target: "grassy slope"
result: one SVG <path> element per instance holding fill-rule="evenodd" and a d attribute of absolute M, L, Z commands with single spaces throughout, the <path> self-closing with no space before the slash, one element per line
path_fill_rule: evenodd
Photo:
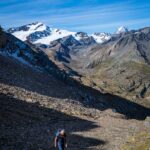
<path fill-rule="evenodd" d="M 150 79 L 150 67 L 147 65 L 134 62 L 130 62 L 122 64 L 120 65 L 122 66 L 118 66 L 118 64 L 114 65 L 115 66 L 110 66 L 110 60 L 109 62 L 105 62 L 96 67 L 91 75 L 82 77 L 82 82 L 86 85 L 88 85 L 107 93 L 107 92 L 127 98 L 141 104 L 145 106 L 150 106 L 150 101 L 148 100 L 150 96 L 150 89 L 149 89 L 144 93 L 144 97 L 142 98 L 140 98 L 136 97 L 143 89 L 146 84 L 146 87 L 149 83 Z M 136 83 L 130 91 L 127 91 L 127 87 L 132 84 L 135 80 Z"/>

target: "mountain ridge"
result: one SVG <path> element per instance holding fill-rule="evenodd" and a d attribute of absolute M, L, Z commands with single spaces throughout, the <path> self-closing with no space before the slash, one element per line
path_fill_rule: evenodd
<path fill-rule="evenodd" d="M 26 41 L 24 40 L 29 40 L 29 41 L 34 43 L 49 44 L 51 41 L 56 40 L 60 38 L 62 38 L 66 36 L 72 35 L 75 39 L 79 41 L 85 38 L 90 38 L 90 37 L 94 39 L 97 43 L 102 43 L 110 39 L 112 34 L 103 32 L 102 33 L 98 33 L 88 34 L 84 32 L 73 32 L 66 30 L 59 29 L 53 28 L 51 28 L 44 24 L 40 22 L 37 22 L 33 23 L 25 25 L 18 27 L 8 29 L 8 32 L 12 34 L 21 40 Z M 128 29 L 124 27 L 120 27 L 120 31 L 116 32 L 116 34 L 119 34 L 124 33 L 128 31 Z"/>

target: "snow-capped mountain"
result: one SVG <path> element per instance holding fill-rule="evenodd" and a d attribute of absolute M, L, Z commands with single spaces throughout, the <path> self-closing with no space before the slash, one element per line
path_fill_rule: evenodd
<path fill-rule="evenodd" d="M 61 38 L 71 35 L 75 35 L 75 32 L 71 32 L 66 30 L 56 29 L 50 28 L 50 34 L 44 37 L 38 37 L 40 38 L 33 43 L 39 43 L 49 45 L 50 43 L 51 42 L 60 38 Z"/>
<path fill-rule="evenodd" d="M 77 34 L 75 32 L 71 32 L 66 30 L 62 30 L 53 28 L 51 28 L 47 26 L 42 23 L 38 22 L 34 23 L 26 25 L 20 26 L 21 27 L 11 28 L 7 31 L 12 34 L 16 37 L 23 41 L 29 40 L 30 42 L 34 43 L 38 43 L 45 44 L 49 45 L 51 41 L 58 40 L 56 39 L 62 38 L 69 35 L 73 35 Z"/>
<path fill-rule="evenodd" d="M 102 43 L 110 39 L 111 38 L 111 34 L 102 32 L 103 33 L 95 33 L 91 35 L 95 40 L 97 43 Z"/>
<path fill-rule="evenodd" d="M 25 41 L 27 40 L 31 42 L 36 44 L 39 43 L 49 45 L 50 43 L 51 42 L 60 38 L 62 38 L 71 35 L 78 41 L 79 41 L 84 44 L 91 43 L 95 43 L 95 41 L 98 43 L 102 43 L 110 39 L 111 35 L 106 33 L 98 33 L 90 35 L 84 32 L 74 32 L 66 30 L 61 29 L 51 28 L 42 23 L 38 22 L 34 22 L 36 23 L 33 23 L 25 25 L 19 27 L 11 28 L 7 31 L 12 34 L 16 37 L 23 41 Z"/>
<path fill-rule="evenodd" d="M 34 23 L 26 25 L 20 26 L 21 27 L 11 28 L 7 31 L 12 34 L 16 37 L 23 41 L 29 40 L 27 39 L 30 38 L 28 39 L 32 41 L 32 42 L 35 41 L 39 38 L 45 37 L 49 35 L 50 35 L 51 29 L 47 26 L 41 23 L 37 22 L 35 23 Z"/>
<path fill-rule="evenodd" d="M 83 45 L 88 45 L 96 43 L 95 39 L 91 36 L 84 32 L 78 32 L 74 35 L 72 36 Z"/>
<path fill-rule="evenodd" d="M 123 26 L 122 26 L 118 28 L 116 32 L 116 34 L 119 34 L 128 32 L 128 28 L 127 28 Z"/>
<path fill-rule="evenodd" d="M 16 37 L 23 41 L 25 41 L 27 40 L 34 44 L 39 44 L 37 43 L 48 45 L 53 41 L 64 37 L 72 35 L 74 38 L 82 44 L 86 44 L 87 45 L 95 43 L 102 43 L 109 40 L 112 36 L 114 34 L 107 33 L 101 32 L 103 33 L 98 33 L 88 34 L 84 32 L 74 32 L 66 30 L 61 29 L 51 28 L 48 26 L 40 22 L 37 22 L 33 23 L 25 25 L 19 27 L 11 28 L 7 31 L 12 34 Z M 129 31 L 128 30 L 126 27 L 122 26 L 118 28 L 118 30 L 114 33 L 117 34 L 121 34 Z"/>
<path fill-rule="evenodd" d="M 21 40 L 24 41 L 28 40 L 33 43 L 36 43 L 49 44 L 49 42 L 68 35 L 72 34 L 71 32 L 64 30 L 54 29 L 47 26 L 42 23 L 38 22 L 34 23 L 26 25 L 20 26 L 21 27 L 11 28 L 7 31 L 12 34 Z"/>

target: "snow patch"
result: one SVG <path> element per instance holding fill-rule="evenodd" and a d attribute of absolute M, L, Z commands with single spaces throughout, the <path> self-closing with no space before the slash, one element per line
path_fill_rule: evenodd
<path fill-rule="evenodd" d="M 26 31 L 21 30 L 19 31 L 14 32 L 11 34 L 23 41 L 26 41 L 28 36 L 33 33 L 37 31 L 43 31 L 47 29 L 47 26 L 41 23 L 39 23 L 35 24 L 28 25 L 26 26 L 30 28 L 28 29 L 30 30 Z"/>
<path fill-rule="evenodd" d="M 60 38 L 67 37 L 65 36 L 73 35 L 74 37 L 75 33 L 76 32 L 71 32 L 66 30 L 52 29 L 51 27 L 51 35 L 50 35 L 46 37 L 44 37 L 34 42 L 35 44 L 38 43 L 49 45 L 50 43 L 51 42 Z"/>
<path fill-rule="evenodd" d="M 14 59 L 29 67 L 36 71 L 41 72 L 43 72 L 43 68 L 36 66 L 34 66 L 25 60 L 21 57 L 18 57 L 18 52 L 16 52 L 12 54 L 11 54 L 6 51 L 0 51 L 0 55 L 4 56 L 5 57 L 15 58 Z"/>

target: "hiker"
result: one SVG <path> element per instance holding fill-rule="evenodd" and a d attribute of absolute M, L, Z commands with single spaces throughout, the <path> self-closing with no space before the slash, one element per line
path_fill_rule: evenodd
<path fill-rule="evenodd" d="M 54 146 L 58 148 L 58 150 L 65 150 L 63 149 L 67 148 L 66 134 L 64 129 L 60 130 L 56 133 L 55 141 L 54 142 Z"/>

